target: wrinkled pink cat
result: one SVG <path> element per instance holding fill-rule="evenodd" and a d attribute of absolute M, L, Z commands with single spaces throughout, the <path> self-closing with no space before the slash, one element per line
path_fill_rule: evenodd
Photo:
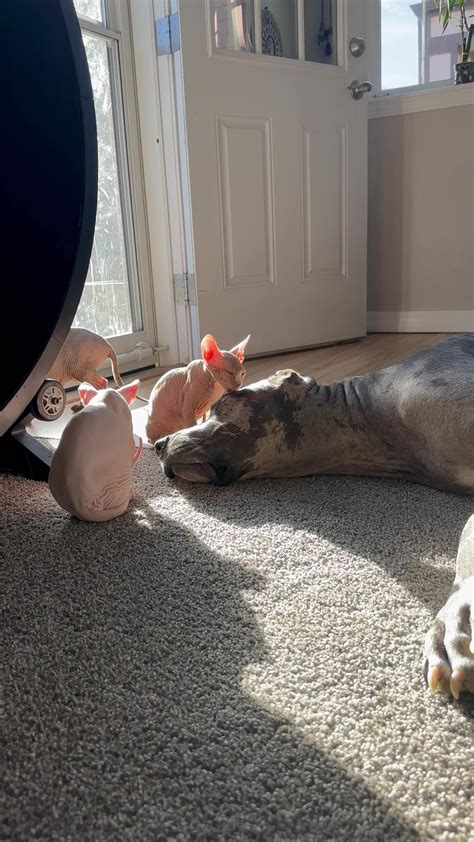
<path fill-rule="evenodd" d="M 82 383 L 79 387 L 79 395 L 84 407 L 83 411 L 71 418 L 64 430 L 58 446 L 53 456 L 48 482 L 51 493 L 61 507 L 81 520 L 90 521 L 106 521 L 125 513 L 131 497 L 132 467 L 138 460 L 142 449 L 142 439 L 136 449 L 134 442 L 130 405 L 136 397 L 140 383 L 136 381 L 117 390 L 109 389 L 98 391 L 88 383 Z"/>
<path fill-rule="evenodd" d="M 241 387 L 246 372 L 243 366 L 244 352 L 250 336 L 229 351 L 221 351 L 212 335 L 206 335 L 201 343 L 201 359 L 192 361 L 184 368 L 174 369 L 163 375 L 153 388 L 148 407 L 148 419 L 146 427 L 146 434 L 149 442 L 153 443 L 161 437 L 195 425 L 218 400 L 225 392 Z"/>

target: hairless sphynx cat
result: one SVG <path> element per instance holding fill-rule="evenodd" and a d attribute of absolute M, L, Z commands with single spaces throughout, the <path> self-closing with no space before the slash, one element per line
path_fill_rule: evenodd
<path fill-rule="evenodd" d="M 474 494 L 474 333 L 454 336 L 378 372 L 325 385 L 291 371 L 281 371 L 267 379 L 225 395 L 214 407 L 207 422 L 156 441 L 165 476 L 221 485 L 256 477 L 290 477 L 317 474 L 344 474 L 401 477 L 446 491 Z M 458 698 L 461 690 L 474 691 L 474 514 L 468 521 L 460 540 L 453 589 L 425 638 L 424 672 L 433 693 L 439 686 Z"/>

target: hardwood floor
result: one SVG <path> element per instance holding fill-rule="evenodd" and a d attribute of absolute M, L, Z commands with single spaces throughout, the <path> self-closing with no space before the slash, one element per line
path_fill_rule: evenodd
<path fill-rule="evenodd" d="M 247 373 L 245 383 L 250 384 L 268 376 L 280 369 L 292 368 L 301 374 L 313 376 L 318 382 L 327 383 L 354 375 L 372 372 L 389 365 L 421 349 L 434 344 L 450 334 L 372 334 L 358 341 L 303 351 L 294 352 L 245 361 Z M 157 376 L 143 381 L 140 392 L 143 397 L 149 397 Z"/>
<path fill-rule="evenodd" d="M 319 383 L 327 383 L 350 376 L 371 372 L 391 364 L 421 349 L 434 344 L 450 334 L 372 334 L 358 341 L 304 351 L 294 352 L 246 361 L 247 374 L 245 383 L 250 384 L 268 376 L 280 369 L 292 368 L 304 375 L 312 375 Z M 43 422 L 33 421 L 28 429 L 39 438 L 60 438 L 63 429 L 72 414 L 69 405 L 61 417 L 55 422 Z M 149 372 L 141 379 L 140 395 L 145 398 L 149 397 L 154 384 L 162 372 L 158 370 Z M 142 436 L 146 417 L 144 405 L 136 401 L 133 412 L 135 433 Z M 77 394 L 71 392 L 68 396 L 68 403 L 77 401 Z M 123 377 L 126 382 L 134 379 L 137 375 Z"/>

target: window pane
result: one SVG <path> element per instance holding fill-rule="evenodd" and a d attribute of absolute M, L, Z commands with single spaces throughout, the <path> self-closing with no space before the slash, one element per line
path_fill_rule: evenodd
<path fill-rule="evenodd" d="M 291 58 L 298 58 L 297 16 L 297 0 L 267 0 L 262 3 L 261 21 L 262 41 L 262 54 L 281 56 Z"/>
<path fill-rule="evenodd" d="M 104 336 L 118 335 L 132 332 L 133 326 L 132 321 L 122 208 L 118 172 L 116 144 L 114 125 L 108 50 L 106 40 L 83 32 L 83 38 L 91 76 L 96 114 L 98 139 L 98 198 L 96 227 L 90 264 L 84 290 L 74 323 L 75 327 L 86 327 Z"/>
<path fill-rule="evenodd" d="M 305 60 L 336 65 L 337 61 L 336 13 L 337 0 L 305 0 L 304 7 L 305 47 Z"/>
<path fill-rule="evenodd" d="M 214 0 L 211 8 L 214 43 L 216 49 L 222 49 L 254 52 L 253 23 L 254 15 L 253 0 Z"/>
<path fill-rule="evenodd" d="M 461 36 L 459 26 L 459 10 L 455 8 L 453 18 L 444 33 L 439 18 L 438 7 L 430 0 L 415 2 L 411 0 L 382 0 L 382 88 L 386 90 L 414 85 L 420 85 L 454 79 L 454 66 L 460 59 Z M 465 7 L 468 20 L 474 13 L 474 2 L 467 2 Z"/>
<path fill-rule="evenodd" d="M 73 0 L 77 16 L 82 16 L 97 22 L 105 23 L 103 13 L 102 0 Z"/>
<path fill-rule="evenodd" d="M 386 90 L 420 84 L 419 47 L 419 17 L 415 14 L 414 5 L 422 7 L 422 3 L 414 4 L 412 0 L 382 0 L 381 7 L 381 15 L 382 35 L 381 39 L 382 65 L 382 89 Z"/>

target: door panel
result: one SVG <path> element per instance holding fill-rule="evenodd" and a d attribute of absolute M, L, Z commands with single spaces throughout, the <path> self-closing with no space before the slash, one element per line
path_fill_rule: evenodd
<path fill-rule="evenodd" d="M 347 249 L 347 125 L 333 123 L 324 127 L 302 127 L 302 148 L 301 152 L 303 207 L 304 273 L 304 282 L 312 281 L 316 282 L 326 278 L 347 279 L 347 267 L 346 263 Z M 325 202 L 320 202 L 323 195 Z"/>
<path fill-rule="evenodd" d="M 217 115 L 217 137 L 219 172 L 219 192 L 221 212 L 222 246 L 224 259 L 223 276 L 224 287 L 261 283 L 274 284 L 274 236 L 273 213 L 273 186 L 271 160 L 270 120 L 246 117 L 228 117 Z M 241 207 L 247 207 L 248 213 L 242 216 Z"/>
<path fill-rule="evenodd" d="M 223 346 L 230 346 L 250 332 L 249 353 L 263 353 L 308 346 L 364 335 L 366 322 L 366 206 L 367 98 L 355 102 L 347 88 L 352 79 L 365 79 L 365 58 L 352 58 L 347 45 L 351 35 L 365 35 L 365 2 L 337 2 L 338 33 L 326 37 L 316 59 L 308 61 L 257 54 L 268 46 L 268 30 L 258 38 L 247 4 L 214 0 L 214 4 L 180 0 L 181 45 L 190 191 L 200 333 L 213 332 Z M 284 32 L 293 31 L 286 17 L 293 7 L 302 10 L 303 4 L 282 3 L 282 18 L 278 20 L 278 2 L 271 5 L 285 53 Z M 309 37 L 295 27 L 301 56 Z M 214 48 L 217 31 L 222 44 L 237 43 L 236 50 Z M 227 38 L 223 14 L 230 9 L 234 13 Z M 319 19 L 315 19 L 312 44 L 321 36 Z M 343 65 L 332 64 L 336 50 Z M 333 45 L 329 56 L 323 52 L 328 43 Z"/>

